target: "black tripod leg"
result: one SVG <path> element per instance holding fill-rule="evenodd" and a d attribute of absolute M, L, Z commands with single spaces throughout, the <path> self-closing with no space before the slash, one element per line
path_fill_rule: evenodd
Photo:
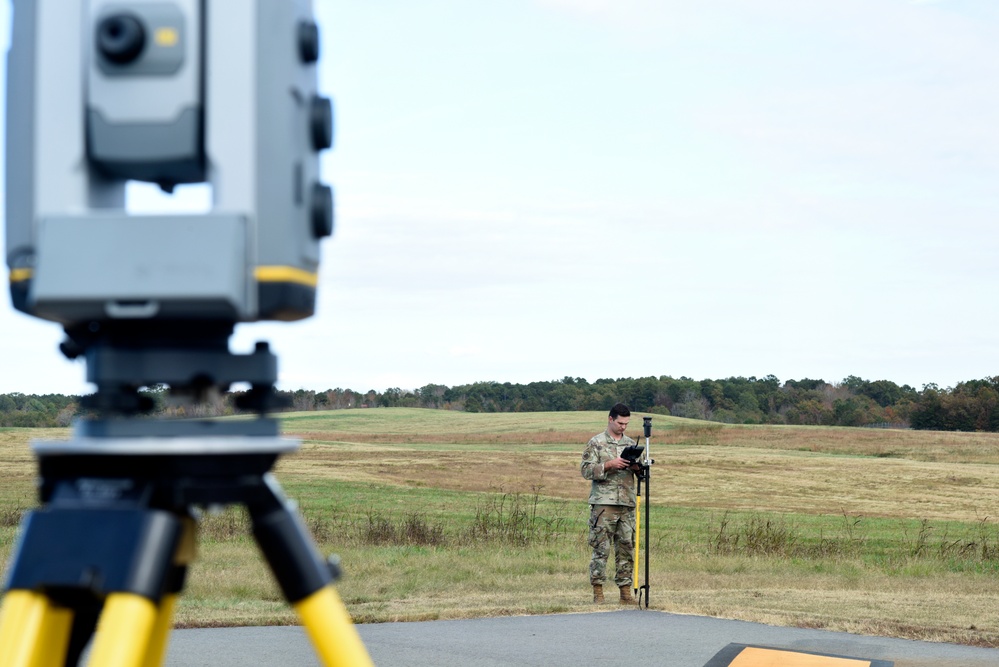
<path fill-rule="evenodd" d="M 332 578 L 329 565 L 321 559 L 299 515 L 291 510 L 279 493 L 276 483 L 268 479 L 270 495 L 263 501 L 248 507 L 253 525 L 253 533 L 285 596 L 299 614 L 320 660 L 328 667 L 364 667 L 373 665 L 345 607 L 331 584 Z"/>
<path fill-rule="evenodd" d="M 196 522 L 190 517 L 185 515 L 182 519 L 182 533 L 166 578 L 163 595 L 159 603 L 145 658 L 145 665 L 161 665 L 165 658 L 169 636 L 173 623 L 173 613 L 178 599 L 185 585 L 188 567 L 194 561 L 196 554 Z"/>
<path fill-rule="evenodd" d="M 253 528 L 253 534 L 286 599 L 293 604 L 305 598 L 330 583 L 332 579 L 328 564 L 321 560 L 307 530 L 298 514 L 290 510 L 283 499 L 275 494 L 265 503 L 248 506 Z"/>
<path fill-rule="evenodd" d="M 102 605 L 95 603 L 91 605 L 80 605 L 74 610 L 73 622 L 70 634 L 65 664 L 68 667 L 78 664 L 81 656 L 92 636 L 96 627 Z"/>

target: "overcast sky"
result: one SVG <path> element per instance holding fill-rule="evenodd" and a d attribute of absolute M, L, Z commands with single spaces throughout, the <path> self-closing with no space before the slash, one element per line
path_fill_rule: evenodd
<path fill-rule="evenodd" d="M 716 0 L 710 3 L 669 0 L 382 0 L 316 0 L 323 39 L 320 77 L 337 110 L 336 146 L 324 160 L 325 179 L 337 190 L 336 233 L 324 243 L 317 316 L 303 323 L 239 325 L 232 349 L 246 352 L 257 339 L 270 340 L 280 357 L 281 388 L 416 388 L 424 385 L 647 376 L 821 378 L 835 383 L 850 375 L 913 385 L 954 383 L 999 374 L 999 4 L 992 0 Z M 59 326 L 15 313 L 7 301 L 0 311 L 0 392 L 89 392 L 82 364 L 58 356 Z M 163 204 L 136 187 L 129 202 L 135 212 L 199 201 L 206 191 L 197 188 Z M 9 33 L 9 6 L 3 2 L 0 20 Z"/>

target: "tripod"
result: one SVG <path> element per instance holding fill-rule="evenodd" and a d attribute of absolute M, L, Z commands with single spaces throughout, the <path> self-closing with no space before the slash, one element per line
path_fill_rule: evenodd
<path fill-rule="evenodd" d="M 651 417 L 643 417 L 645 444 L 643 459 L 639 463 L 639 469 L 635 472 L 636 480 L 636 522 L 635 551 L 633 577 L 633 587 L 640 609 L 644 597 L 644 606 L 648 610 L 650 599 L 649 566 L 649 517 L 650 497 L 649 486 L 651 474 L 651 466 L 655 461 L 649 457 L 649 439 L 651 435 Z M 643 515 L 642 510 L 642 485 L 644 481 L 645 487 L 644 501 L 645 505 L 644 520 L 645 524 L 644 531 L 644 585 L 639 586 L 639 576 L 637 566 L 641 552 L 642 524 Z"/>
<path fill-rule="evenodd" d="M 321 559 L 299 515 L 293 509 L 270 472 L 279 455 L 297 448 L 297 443 L 279 437 L 277 421 L 264 417 L 242 421 L 165 421 L 119 417 L 77 422 L 69 442 L 39 442 L 32 445 L 39 461 L 41 506 L 26 517 L 12 562 L 0 617 L 0 666 L 25 667 L 77 664 L 92 635 L 90 666 L 149 667 L 163 663 L 175 604 L 183 588 L 186 570 L 195 559 L 196 533 L 194 507 L 233 504 L 245 505 L 251 520 L 253 534 L 286 599 L 295 608 L 322 663 L 331 666 L 372 664 L 340 598 L 331 585 L 339 569 Z M 255 390 L 247 393 L 262 407 L 272 397 L 271 366 L 276 374 L 276 361 L 264 345 L 251 355 L 240 357 L 216 350 L 145 350 L 125 352 L 131 368 L 151 369 L 153 375 L 177 373 L 191 377 L 189 367 L 214 368 L 214 379 L 228 383 L 228 371 L 253 376 Z M 111 379 L 119 366 L 92 349 L 87 371 L 100 378 L 95 402 L 105 406 L 139 405 L 136 393 Z M 104 351 L 105 357 L 120 351 Z"/>

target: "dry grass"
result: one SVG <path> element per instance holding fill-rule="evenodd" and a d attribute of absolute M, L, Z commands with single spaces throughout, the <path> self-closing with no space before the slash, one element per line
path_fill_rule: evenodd
<path fill-rule="evenodd" d="M 814 428 L 758 427 L 712 429 L 698 442 L 688 434 L 676 436 L 669 432 L 662 439 L 675 439 L 681 444 L 655 443 L 651 497 L 669 505 L 753 511 L 919 518 L 966 521 L 999 516 L 999 467 L 983 461 L 999 449 L 999 434 L 954 434 Z M 581 433 L 542 433 L 538 439 L 549 437 L 562 444 L 570 434 L 577 438 L 571 452 L 538 442 L 522 432 L 501 436 L 474 436 L 438 449 L 399 443 L 374 447 L 372 440 L 391 440 L 392 434 L 375 434 L 350 441 L 323 438 L 320 432 L 293 433 L 306 441 L 299 453 L 280 462 L 279 471 L 288 476 L 484 492 L 498 490 L 525 493 L 540 485 L 548 496 L 570 499 L 585 498 L 589 484 L 578 475 L 578 450 L 589 436 Z M 883 456 L 884 451 L 899 452 L 913 449 L 912 456 Z M 859 442 L 851 446 L 847 439 L 851 431 L 858 434 Z M 487 437 L 500 438 L 484 449 L 480 447 Z M 978 442 L 981 451 L 975 455 L 972 443 Z M 427 445 L 431 437 L 424 436 L 420 444 Z"/>
<path fill-rule="evenodd" d="M 827 629 L 837 631 L 994 647 L 999 645 L 999 607 L 994 602 L 999 585 L 952 575 L 907 579 L 876 573 L 857 574 L 850 586 L 850 576 L 839 573 L 794 573 L 786 571 L 783 583 L 776 582 L 772 565 L 739 562 L 745 559 L 731 559 L 730 572 L 714 572 L 709 577 L 697 569 L 666 574 L 669 589 L 658 592 L 667 608 L 677 611 L 740 619 L 778 625 Z"/>
<path fill-rule="evenodd" d="M 884 458 L 902 458 L 916 461 L 979 464 L 999 464 L 999 433 L 970 433 L 831 427 L 822 428 L 794 426 L 729 426 L 713 425 L 701 426 L 684 419 L 677 427 L 665 430 L 657 440 L 663 444 L 743 447 L 782 451 L 797 451 L 838 455 Z"/>
<path fill-rule="evenodd" d="M 844 517 L 844 525 L 866 521 L 868 517 L 983 522 L 999 515 L 999 434 L 949 433 L 834 428 L 718 426 L 656 416 L 652 445 L 655 458 L 652 497 L 660 505 L 753 512 L 765 515 L 808 514 Z M 999 645 L 999 587 L 992 578 L 927 570 L 902 573 L 848 563 L 820 573 L 775 559 L 728 562 L 723 555 L 677 560 L 675 555 L 653 552 L 653 563 L 673 562 L 652 575 L 657 585 L 653 607 L 771 623 L 993 646 Z M 562 419 L 562 415 L 535 415 L 531 427 L 508 415 L 502 431 L 395 432 L 389 419 L 348 430 L 336 426 L 294 433 L 306 441 L 300 454 L 281 462 L 282 475 L 397 485 L 402 488 L 435 488 L 483 493 L 497 490 L 524 493 L 541 486 L 547 496 L 577 500 L 585 497 L 588 485 L 578 474 L 578 454 L 582 444 L 602 425 L 602 415 L 594 415 L 589 430 L 579 429 L 578 414 Z M 434 601 L 416 593 L 397 606 L 393 601 L 373 602 L 365 594 L 354 597 L 354 612 L 366 619 L 373 604 L 391 617 L 439 617 L 441 604 L 418 609 L 417 600 Z M 546 598 L 556 609 L 581 610 L 578 575 L 571 574 L 563 587 L 545 584 Z M 462 595 L 462 607 L 476 607 L 475 615 L 493 613 L 494 608 L 526 611 L 515 590 L 508 600 Z M 575 573 L 585 569 L 584 547 Z M 922 538 L 913 530 L 912 545 Z"/>
<path fill-rule="evenodd" d="M 845 562 L 828 572 L 789 562 L 740 557 L 679 557 L 656 554 L 653 559 L 651 608 L 773 624 L 994 647 L 999 645 L 999 608 L 995 603 L 999 585 L 995 578 L 971 578 L 953 574 L 934 576 L 907 576 L 870 571 L 858 563 Z M 530 564 L 550 560 L 540 548 L 438 549 L 415 547 L 377 548 L 349 547 L 337 549 L 348 565 L 347 577 L 337 585 L 356 622 L 432 620 L 503 615 L 594 611 L 585 583 L 581 582 L 588 558 L 584 544 L 575 543 L 565 556 L 548 564 L 542 575 Z M 296 623 L 296 618 L 280 599 L 269 575 L 250 550 L 236 545 L 212 548 L 211 561 L 194 571 L 177 620 L 180 626 Z"/>
<path fill-rule="evenodd" d="M 652 496 L 656 521 L 652 556 L 653 608 L 796 626 L 999 646 L 999 585 L 995 520 L 999 512 L 999 435 L 831 428 L 725 426 L 654 416 Z M 381 409 L 287 415 L 284 431 L 305 441 L 301 451 L 280 461 L 276 474 L 302 505 L 323 550 L 340 553 L 348 574 L 338 587 L 355 619 L 371 622 L 591 610 L 585 573 L 588 557 L 583 531 L 588 483 L 578 475 L 581 446 L 606 422 L 600 412 L 486 415 L 424 410 Z M 295 622 L 239 521 L 222 519 L 204 529 L 201 553 L 178 613 L 181 626 Z M 0 556 L 9 548 L 14 529 L 3 527 L 6 511 L 14 524 L 22 509 L 33 504 L 34 467 L 26 439 L 64 437 L 66 432 L 13 429 L 0 431 Z M 541 496 L 548 519 L 562 515 L 570 532 L 553 541 L 532 540 L 516 544 L 501 536 L 475 533 L 476 516 L 517 495 Z M 755 523 L 774 526 L 775 548 L 748 549 L 746 540 Z M 423 537 L 406 541 L 405 521 L 414 517 L 441 531 L 437 543 Z"/>
<path fill-rule="evenodd" d="M 498 445 L 519 446 L 527 449 L 565 445 L 575 450 L 603 426 L 604 415 L 592 412 L 475 414 L 413 409 L 370 410 L 364 419 L 355 418 L 356 411 L 343 411 L 325 419 L 315 413 L 300 413 L 285 422 L 287 431 L 307 441 L 381 445 L 452 445 L 457 447 Z M 724 425 L 679 418 L 652 415 L 654 428 L 652 444 L 657 451 L 675 446 L 726 446 L 885 458 L 903 458 L 918 461 L 999 464 L 999 433 L 970 433 L 828 427 Z M 641 441 L 641 414 L 635 413 L 628 435 Z"/>

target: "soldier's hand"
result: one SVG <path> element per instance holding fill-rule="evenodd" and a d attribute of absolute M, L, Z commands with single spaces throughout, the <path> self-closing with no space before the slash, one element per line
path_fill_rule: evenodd
<path fill-rule="evenodd" d="M 621 457 L 617 457 L 608 461 L 604 463 L 604 470 L 617 470 L 625 468 L 629 466 L 630 462 L 626 460 Z"/>

